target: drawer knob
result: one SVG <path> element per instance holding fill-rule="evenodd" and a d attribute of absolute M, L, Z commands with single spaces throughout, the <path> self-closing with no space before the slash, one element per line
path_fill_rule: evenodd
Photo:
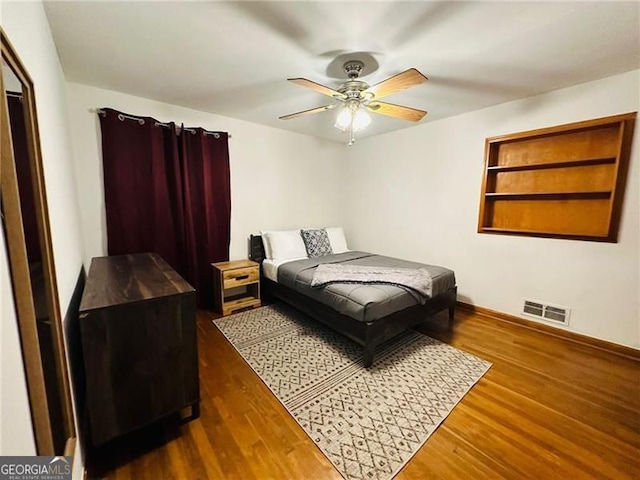
<path fill-rule="evenodd" d="M 243 275 L 235 277 L 236 280 L 241 280 L 246 279 L 250 276 L 248 275 Z"/>

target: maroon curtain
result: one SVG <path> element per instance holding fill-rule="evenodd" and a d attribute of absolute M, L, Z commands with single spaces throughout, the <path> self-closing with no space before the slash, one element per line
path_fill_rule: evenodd
<path fill-rule="evenodd" d="M 99 116 L 101 124 L 108 250 L 109 255 L 156 252 L 183 276 L 186 272 L 184 260 L 184 224 L 180 166 L 175 124 L 171 123 L 165 127 L 156 125 L 156 120 L 147 117 L 136 120 L 112 109 L 103 109 L 104 113 Z"/>
<path fill-rule="evenodd" d="M 212 306 L 213 294 L 213 284 L 211 263 L 228 260 L 229 256 L 231 200 L 230 195 L 230 177 L 228 143 L 228 134 L 207 132 L 200 128 L 194 129 L 182 129 L 179 139 L 182 163 L 185 212 L 185 224 L 186 256 L 188 277 L 196 289 L 199 305 Z"/>
<path fill-rule="evenodd" d="M 103 162 L 108 245 L 108 255 L 147 252 L 156 252 L 195 287 L 199 307 L 212 306 L 213 292 L 211 263 L 228 260 L 230 235 L 230 177 L 227 133 L 206 132 L 202 129 L 184 129 L 177 135 L 175 124 L 161 124 L 149 117 L 135 117 L 105 108 L 100 116 L 102 131 Z"/>

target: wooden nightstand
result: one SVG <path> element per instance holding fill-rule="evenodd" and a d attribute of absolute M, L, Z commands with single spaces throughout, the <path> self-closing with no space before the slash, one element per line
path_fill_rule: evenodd
<path fill-rule="evenodd" d="M 213 270 L 214 292 L 214 304 L 217 311 L 223 315 L 227 315 L 245 309 L 258 307 L 261 305 L 260 294 L 260 271 L 258 263 L 248 260 L 238 260 L 234 261 L 212 263 Z"/>

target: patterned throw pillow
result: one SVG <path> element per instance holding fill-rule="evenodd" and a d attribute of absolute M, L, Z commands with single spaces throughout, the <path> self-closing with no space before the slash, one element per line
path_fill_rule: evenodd
<path fill-rule="evenodd" d="M 309 229 L 307 230 L 301 230 L 301 233 L 307 252 L 309 258 L 333 254 L 332 249 L 326 229 Z"/>

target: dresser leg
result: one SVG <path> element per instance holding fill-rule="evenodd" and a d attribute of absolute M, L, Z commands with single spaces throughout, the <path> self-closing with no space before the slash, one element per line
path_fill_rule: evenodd
<path fill-rule="evenodd" d="M 185 407 L 181 410 L 179 414 L 180 416 L 181 422 L 186 423 L 193 420 L 197 419 L 200 415 L 200 401 Z"/>
<path fill-rule="evenodd" d="M 191 416 L 189 419 L 189 420 L 193 420 L 198 418 L 200 415 L 200 402 L 196 402 L 195 404 L 191 405 Z"/>

